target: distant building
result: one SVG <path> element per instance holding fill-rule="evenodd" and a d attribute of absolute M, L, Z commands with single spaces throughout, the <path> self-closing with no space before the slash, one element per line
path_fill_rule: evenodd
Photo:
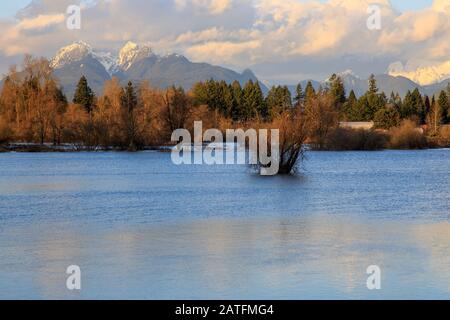
<path fill-rule="evenodd" d="M 340 122 L 340 127 L 344 128 L 357 129 L 371 130 L 374 126 L 374 122 Z"/>

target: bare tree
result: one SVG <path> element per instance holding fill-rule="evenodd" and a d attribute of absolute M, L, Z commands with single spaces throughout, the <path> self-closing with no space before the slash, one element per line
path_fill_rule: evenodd
<path fill-rule="evenodd" d="M 326 140 L 328 135 L 332 129 L 338 127 L 338 112 L 335 110 L 333 98 L 329 95 L 325 93 L 319 95 L 308 102 L 305 108 L 305 119 L 308 129 L 310 139 L 314 148 L 321 150 L 325 148 L 326 144 Z"/>

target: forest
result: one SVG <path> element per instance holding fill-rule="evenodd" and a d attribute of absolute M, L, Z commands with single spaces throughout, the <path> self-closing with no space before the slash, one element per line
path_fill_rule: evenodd
<path fill-rule="evenodd" d="M 353 91 L 347 93 L 341 78 L 333 74 L 325 86 L 315 90 L 310 81 L 304 89 L 299 83 L 293 97 L 287 86 L 273 86 L 265 96 L 258 83 L 250 81 L 243 86 L 237 81 L 229 84 L 223 81 L 210 80 L 198 83 L 190 90 L 174 86 L 164 90 L 154 88 L 147 82 L 123 86 L 117 78 L 105 82 L 102 95 L 96 96 L 89 86 L 88 80 L 83 75 L 78 84 L 73 99 L 69 102 L 54 76 L 48 60 L 27 56 L 20 71 L 12 67 L 5 78 L 0 94 L 0 145 L 21 142 L 52 145 L 71 144 L 85 150 L 122 150 L 135 151 L 154 146 L 168 145 L 173 130 L 181 128 L 192 130 L 194 121 L 202 121 L 205 129 L 216 128 L 224 131 L 229 128 L 279 128 L 287 141 L 310 145 L 315 150 L 376 150 L 386 148 L 408 149 L 450 145 L 449 112 L 450 87 L 433 97 L 422 96 L 418 89 L 408 93 L 403 99 L 393 91 L 389 97 L 378 90 L 374 75 L 370 78 L 368 91 L 358 99 Z M 358 130 L 341 127 L 340 122 L 374 121 L 374 128 L 370 130 Z"/>

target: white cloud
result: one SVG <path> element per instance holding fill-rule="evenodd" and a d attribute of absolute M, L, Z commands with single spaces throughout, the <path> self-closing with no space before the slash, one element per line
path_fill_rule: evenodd
<path fill-rule="evenodd" d="M 408 66 L 407 72 L 433 66 L 438 69 L 445 67 L 450 55 L 450 0 L 435 0 L 432 6 L 420 11 L 400 13 L 393 9 L 389 0 L 330 0 L 326 2 L 307 0 L 178 0 L 167 1 L 155 0 L 96 0 L 82 10 L 82 31 L 76 32 L 67 30 L 62 16 L 68 3 L 74 0 L 41 0 L 23 11 L 18 21 L 1 23 L 3 32 L 0 36 L 0 54 L 13 55 L 29 52 L 38 55 L 52 56 L 58 48 L 76 40 L 83 40 L 99 48 L 117 48 L 129 40 L 154 44 L 154 50 L 161 53 L 175 51 L 188 55 L 192 60 L 209 62 L 242 68 L 254 65 L 273 65 L 272 71 L 263 67 L 268 77 L 276 78 L 277 65 L 291 65 L 293 69 L 300 61 L 314 61 L 318 74 L 341 71 L 342 62 L 350 57 L 368 71 L 381 73 L 385 71 L 390 62 L 401 61 Z M 382 29 L 378 31 L 369 31 L 366 26 L 368 5 L 376 3 L 381 7 Z M 377 70 L 373 70 L 370 64 L 363 66 L 363 61 L 387 61 L 383 69 L 377 64 Z"/>
<path fill-rule="evenodd" d="M 174 0 L 177 9 L 182 10 L 189 6 L 193 6 L 202 9 L 206 9 L 210 13 L 215 15 L 224 13 L 228 9 L 231 7 L 231 0 Z"/>
<path fill-rule="evenodd" d="M 29 19 L 25 19 L 21 21 L 17 24 L 15 28 L 18 30 L 34 30 L 43 28 L 62 23 L 65 19 L 65 18 L 64 14 L 56 14 L 54 15 L 40 15 L 34 18 Z"/>
<path fill-rule="evenodd" d="M 446 80 L 450 78 L 450 60 L 445 62 L 427 66 L 412 67 L 408 66 L 405 67 L 401 62 L 393 63 L 389 68 L 389 74 L 393 76 L 401 76 L 406 77 L 422 85 L 427 85 Z"/>

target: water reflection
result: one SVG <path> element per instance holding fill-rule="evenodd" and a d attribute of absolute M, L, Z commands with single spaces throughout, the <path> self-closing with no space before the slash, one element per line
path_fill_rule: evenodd
<path fill-rule="evenodd" d="M 448 170 L 450 150 L 432 150 L 418 152 L 336 153 L 311 153 L 303 175 L 295 177 L 261 177 L 254 175 L 245 167 L 227 166 L 214 167 L 200 166 L 179 167 L 171 165 L 168 154 L 150 153 L 134 154 L 110 153 L 88 154 L 0 154 L 0 298 L 76 299 L 80 298 L 171 299 L 257 299 L 427 298 L 450 299 L 450 174 Z M 68 292 L 65 286 L 67 265 L 78 264 L 82 270 L 82 292 Z M 382 291 L 373 292 L 366 289 L 366 270 L 369 265 L 379 265 L 382 270 Z"/>
<path fill-rule="evenodd" d="M 167 224 L 120 230 L 106 230 L 96 233 L 79 227 L 78 233 L 66 232 L 67 226 L 60 225 L 52 234 L 31 228 L 27 230 L 28 237 L 19 245 L 15 242 L 2 249 L 1 261 L 10 261 L 9 267 L 2 263 L 1 297 L 44 298 L 136 298 L 163 299 L 167 298 L 188 299 L 271 299 L 286 298 L 293 299 L 316 298 L 450 298 L 450 271 L 448 267 L 450 252 L 450 223 L 445 222 L 422 225 L 384 221 L 359 221 L 321 216 L 272 220 L 263 219 L 205 220 L 180 224 Z M 71 293 L 65 290 L 65 268 L 72 264 L 80 265 L 83 273 L 83 290 L 79 293 Z M 369 292 L 366 287 L 366 267 L 374 264 L 379 265 L 384 273 L 381 292 Z M 8 255 L 19 250 L 24 254 L 14 261 Z M 33 267 L 24 272 L 23 264 Z M 22 278 L 15 283 L 4 280 Z"/>

